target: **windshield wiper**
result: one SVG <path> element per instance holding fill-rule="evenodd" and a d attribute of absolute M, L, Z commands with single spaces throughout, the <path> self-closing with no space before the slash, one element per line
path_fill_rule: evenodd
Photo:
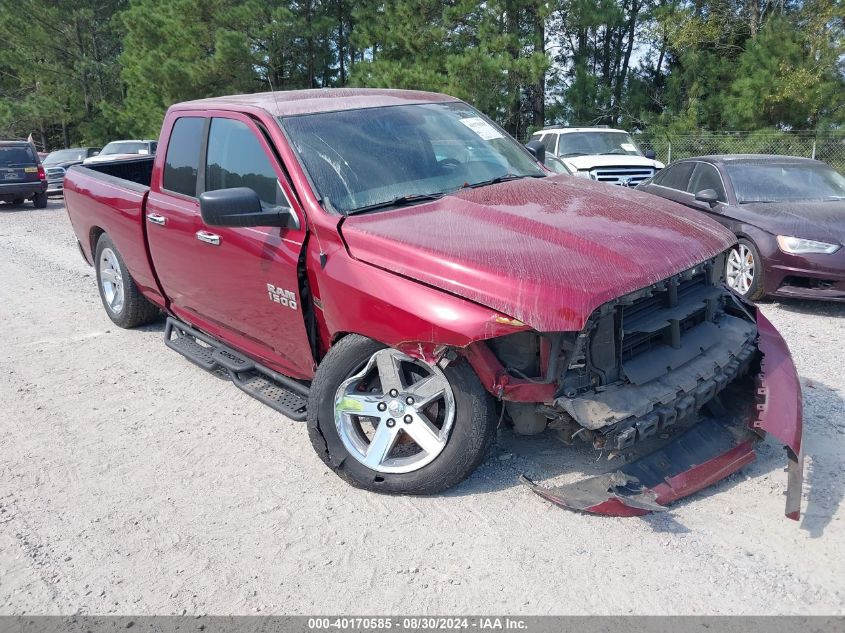
<path fill-rule="evenodd" d="M 405 206 L 421 202 L 440 199 L 446 194 L 439 192 L 428 194 L 411 194 L 400 196 L 391 200 L 372 204 L 350 210 L 346 212 L 347 216 L 353 215 L 384 208 Z"/>
<path fill-rule="evenodd" d="M 627 155 L 628 153 L 624 150 L 612 150 L 614 151 L 603 152 L 599 155 Z"/>
<path fill-rule="evenodd" d="M 517 175 L 508 173 L 489 180 L 483 181 L 476 183 L 464 185 L 464 188 L 474 188 L 515 180 L 526 178 L 545 178 L 547 174 L 529 174 Z"/>

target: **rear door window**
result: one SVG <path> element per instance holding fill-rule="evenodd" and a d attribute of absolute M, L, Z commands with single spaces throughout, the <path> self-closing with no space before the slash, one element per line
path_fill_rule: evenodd
<path fill-rule="evenodd" d="M 273 164 L 253 131 L 244 123 L 235 119 L 213 118 L 211 124 L 208 143 L 205 178 L 205 191 L 239 187 L 247 187 L 253 189 L 265 205 L 274 206 L 285 203 Z"/>
<path fill-rule="evenodd" d="M 685 192 L 687 189 L 695 164 L 691 162 L 683 162 L 664 168 L 654 177 L 653 184 Z"/>
<path fill-rule="evenodd" d="M 170 191 L 193 197 L 197 196 L 197 179 L 200 157 L 200 151 L 205 123 L 205 119 L 200 117 L 182 117 L 177 119 L 173 127 L 168 145 L 163 175 L 162 187 Z"/>

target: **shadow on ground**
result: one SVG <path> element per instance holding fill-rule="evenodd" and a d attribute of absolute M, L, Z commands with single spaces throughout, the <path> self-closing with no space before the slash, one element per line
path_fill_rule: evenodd
<path fill-rule="evenodd" d="M 63 198 L 49 198 L 48 205 L 45 209 L 36 209 L 31 201 L 26 201 L 20 204 L 6 203 L 0 202 L 0 214 L 6 214 L 26 212 L 33 213 L 41 213 L 48 211 L 64 210 Z"/>
<path fill-rule="evenodd" d="M 845 302 L 819 301 L 812 301 L 793 299 L 779 299 L 767 301 L 764 305 L 769 304 L 787 312 L 805 315 L 820 316 L 838 318 L 845 318 Z"/>

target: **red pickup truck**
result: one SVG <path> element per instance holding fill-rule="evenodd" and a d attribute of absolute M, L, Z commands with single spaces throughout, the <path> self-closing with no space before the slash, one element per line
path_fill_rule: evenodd
<path fill-rule="evenodd" d="M 171 348 L 294 419 L 305 420 L 315 450 L 326 464 L 351 484 L 378 492 L 432 494 L 460 483 L 484 459 L 502 421 L 524 435 L 552 429 L 566 442 L 587 441 L 598 451 L 631 458 L 607 474 L 568 487 L 546 488 L 524 479 L 538 494 L 568 508 L 615 515 L 641 515 L 717 481 L 754 459 L 753 443 L 768 431 L 786 446 L 790 464 L 787 515 L 797 519 L 801 493 L 801 393 L 786 343 L 763 316 L 724 285 L 724 253 L 736 240 L 730 232 L 698 213 L 649 194 L 548 173 L 543 167 L 541 147 L 526 149 L 468 104 L 441 94 L 391 90 L 320 90 L 234 96 L 181 103 L 168 109 L 155 157 L 69 169 L 65 183 L 66 206 L 85 260 L 93 265 L 106 313 L 120 327 L 135 327 L 166 315 L 165 342 Z"/>

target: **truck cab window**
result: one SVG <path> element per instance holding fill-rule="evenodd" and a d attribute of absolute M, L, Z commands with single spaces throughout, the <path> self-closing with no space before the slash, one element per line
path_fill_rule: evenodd
<path fill-rule="evenodd" d="M 273 206 L 284 204 L 275 169 L 255 134 L 243 122 L 231 119 L 213 118 L 211 124 L 208 143 L 205 182 L 206 191 L 247 186 L 255 191 L 263 203 Z"/>
<path fill-rule="evenodd" d="M 197 195 L 196 188 L 202 136 L 205 123 L 205 119 L 198 117 L 181 117 L 175 122 L 167 148 L 166 159 L 163 174 L 162 187 L 167 190 L 193 197 Z"/>

